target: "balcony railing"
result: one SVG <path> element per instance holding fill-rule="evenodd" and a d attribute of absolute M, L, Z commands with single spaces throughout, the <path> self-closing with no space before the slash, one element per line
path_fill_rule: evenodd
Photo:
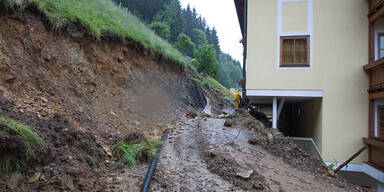
<path fill-rule="evenodd" d="M 370 13 L 372 13 L 376 11 L 382 7 L 383 7 L 384 3 L 384 0 L 370 0 Z"/>
<path fill-rule="evenodd" d="M 380 59 L 375 61 L 364 66 L 364 70 L 369 73 L 369 88 L 368 92 L 370 93 L 370 97 L 373 98 L 384 95 L 384 58 L 382 58 Z"/>

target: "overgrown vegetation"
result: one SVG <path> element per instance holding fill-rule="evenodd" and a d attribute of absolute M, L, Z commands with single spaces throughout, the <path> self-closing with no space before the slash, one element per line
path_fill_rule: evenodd
<path fill-rule="evenodd" d="M 115 147 L 114 151 L 118 156 L 119 159 L 125 164 L 129 166 L 136 166 L 139 162 L 143 161 L 148 162 L 152 160 L 156 155 L 156 150 L 159 145 L 163 143 L 162 142 L 150 139 L 149 139 L 144 143 L 132 143 L 129 141 L 119 141 Z"/>
<path fill-rule="evenodd" d="M 36 5 L 40 11 L 46 15 L 51 25 L 57 30 L 59 30 L 72 22 L 79 22 L 85 25 L 94 36 L 98 38 L 110 35 L 115 35 L 121 38 L 128 38 L 136 41 L 143 45 L 146 48 L 151 50 L 154 54 L 159 53 L 165 58 L 183 65 L 183 67 L 186 63 L 184 56 L 167 42 L 159 37 L 135 16 L 134 16 L 125 9 L 116 5 L 110 0 L 29 0 L 1 0 L 4 1 L 11 1 L 13 6 L 16 4 L 21 7 L 28 3 L 32 3 Z"/>
<path fill-rule="evenodd" d="M 206 79 L 208 82 L 211 88 L 215 89 L 215 90 L 220 92 L 224 94 L 227 97 L 232 98 L 234 97 L 233 93 L 228 90 L 227 88 L 222 85 L 216 80 L 213 78 L 209 76 L 207 76 Z"/>

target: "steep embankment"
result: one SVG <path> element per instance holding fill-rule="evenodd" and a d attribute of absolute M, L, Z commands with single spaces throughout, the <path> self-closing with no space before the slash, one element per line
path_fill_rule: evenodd
<path fill-rule="evenodd" d="M 21 13 L 14 14 L 1 12 L 0 19 L 0 116 L 17 120 L 36 128 L 36 132 L 45 140 L 46 148 L 37 152 L 37 159 L 28 165 L 29 169 L 25 175 L 15 174 L 8 176 L 0 176 L 0 190 L 39 190 L 51 191 L 55 190 L 94 191 L 98 189 L 110 190 L 125 179 L 119 176 L 126 172 L 118 161 L 111 156 L 111 151 L 118 140 L 133 132 L 139 132 L 149 137 L 158 138 L 164 129 L 173 125 L 184 112 L 205 106 L 206 102 L 201 89 L 189 76 L 182 66 L 153 56 L 139 44 L 133 41 L 97 40 L 89 36 L 87 30 L 79 24 L 71 24 L 60 32 L 51 32 L 45 19 L 30 9 L 26 9 Z M 22 145 L 6 145 L 12 140 L 17 141 L 19 138 L 2 130 L 0 126 L 0 150 L 2 157 L 23 153 Z"/>

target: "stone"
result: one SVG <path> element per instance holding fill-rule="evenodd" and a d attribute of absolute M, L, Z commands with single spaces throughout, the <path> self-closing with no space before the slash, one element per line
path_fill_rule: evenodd
<path fill-rule="evenodd" d="M 250 139 L 249 138 L 248 143 L 254 145 L 261 144 L 261 141 L 258 139 Z"/>
<path fill-rule="evenodd" d="M 190 112 L 186 114 L 186 116 L 188 119 L 192 119 L 196 118 L 197 114 L 193 112 Z"/>
<path fill-rule="evenodd" d="M 15 77 L 11 75 L 11 76 L 8 77 L 6 81 L 8 83 L 13 83 L 16 78 Z"/>
<path fill-rule="evenodd" d="M 41 99 L 44 103 L 48 103 L 48 99 L 44 98 L 45 97 L 41 97 Z"/>
<path fill-rule="evenodd" d="M 34 183 L 38 181 L 41 175 L 41 173 L 40 172 L 36 172 L 33 176 L 28 179 L 29 184 L 30 183 Z"/>
<path fill-rule="evenodd" d="M 132 121 L 137 125 L 135 126 L 140 126 L 142 124 L 138 121 L 136 120 Z"/>
<path fill-rule="evenodd" d="M 264 190 L 264 186 L 261 184 L 254 184 L 253 187 L 254 189 L 259 190 Z"/>
<path fill-rule="evenodd" d="M 254 172 L 254 170 L 248 170 L 244 171 L 236 173 L 236 177 L 237 176 L 244 179 L 249 179 L 252 175 Z"/>
<path fill-rule="evenodd" d="M 273 144 L 274 142 L 274 138 L 273 134 L 269 133 L 267 135 L 267 139 L 269 144 Z"/>
<path fill-rule="evenodd" d="M 231 122 L 227 119 L 224 124 L 225 127 L 231 127 L 232 126 L 232 122 Z"/>

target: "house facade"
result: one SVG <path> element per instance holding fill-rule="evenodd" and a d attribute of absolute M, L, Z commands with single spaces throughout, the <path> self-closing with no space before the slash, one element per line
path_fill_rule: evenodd
<path fill-rule="evenodd" d="M 312 138 L 325 163 L 342 163 L 362 148 L 368 146 L 367 150 L 354 159 L 345 169 L 365 172 L 384 183 L 384 177 L 381 171 L 384 167 L 384 58 L 384 24 L 384 0 L 235 0 L 235 2 L 244 39 L 245 57 L 245 94 L 251 104 L 270 104 L 273 112 L 273 128 L 277 128 L 287 136 Z"/>

